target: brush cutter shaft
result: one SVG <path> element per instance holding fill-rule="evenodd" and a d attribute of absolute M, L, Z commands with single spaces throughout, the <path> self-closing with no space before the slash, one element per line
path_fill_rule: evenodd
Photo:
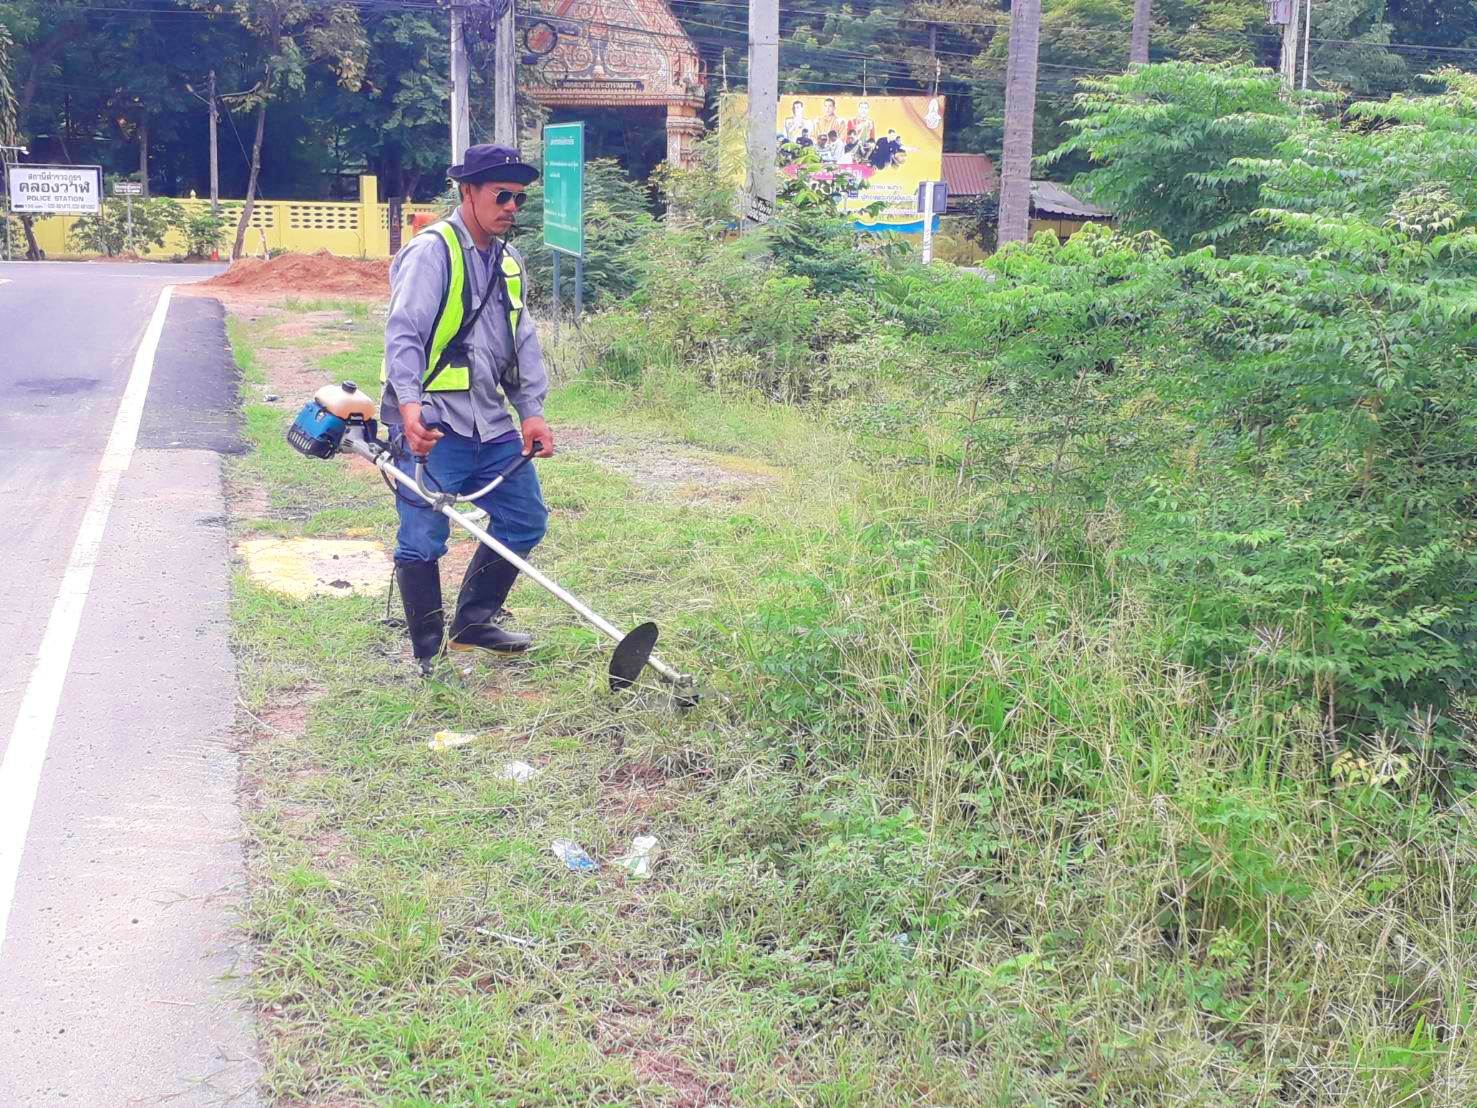
<path fill-rule="evenodd" d="M 559 600 L 618 644 L 625 638 L 624 633 L 577 598 L 449 505 L 441 504 L 438 510 Z M 438 506 L 434 497 L 426 493 L 417 481 L 397 468 L 392 462 L 390 454 L 380 446 L 367 443 L 361 438 L 351 436 L 345 438 L 343 446 L 372 462 L 399 485 L 414 492 L 433 508 Z M 651 656 L 647 663 L 667 681 L 685 688 L 692 680 L 655 657 Z"/>

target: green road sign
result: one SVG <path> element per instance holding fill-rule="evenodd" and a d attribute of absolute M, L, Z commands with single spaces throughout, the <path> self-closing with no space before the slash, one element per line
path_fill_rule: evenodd
<path fill-rule="evenodd" d="M 552 248 L 582 259 L 584 253 L 583 208 L 584 145 L 584 123 L 575 123 L 549 125 L 544 128 L 544 242 Z"/>

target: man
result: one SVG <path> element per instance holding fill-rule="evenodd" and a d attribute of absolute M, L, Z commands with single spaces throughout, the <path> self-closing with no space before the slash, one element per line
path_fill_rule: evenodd
<path fill-rule="evenodd" d="M 877 142 L 870 159 L 870 163 L 874 168 L 881 170 L 890 167 L 903 148 L 896 130 L 889 130 L 885 136 Z"/>
<path fill-rule="evenodd" d="M 389 426 L 392 440 L 410 454 L 425 457 L 428 489 L 458 494 L 479 490 L 522 455 L 553 456 L 555 441 L 542 413 L 549 384 L 534 323 L 525 305 L 526 271 L 521 256 L 504 242 L 538 172 L 509 147 L 476 144 L 447 174 L 458 186 L 459 206 L 450 216 L 427 227 L 399 252 L 391 268 L 391 301 L 386 327 L 381 421 Z M 450 521 L 411 492 L 396 492 L 400 524 L 394 560 L 414 655 L 424 674 L 442 649 L 444 622 L 438 561 L 446 552 Z M 483 649 L 502 654 L 526 651 L 532 636 L 503 629 L 496 620 L 518 570 L 480 544 L 465 574 L 450 629 L 449 649 Z M 475 504 L 489 514 L 489 531 L 507 547 L 525 558 L 543 537 L 548 519 L 534 468 L 530 463 Z M 519 414 L 517 429 L 504 404 L 505 398 Z"/>
<path fill-rule="evenodd" d="M 816 125 L 816 134 L 828 138 L 834 132 L 839 133 L 845 130 L 845 124 L 837 114 L 837 104 L 834 98 L 828 97 L 823 100 L 823 112 Z"/>
<path fill-rule="evenodd" d="M 810 124 L 805 115 L 805 106 L 802 100 L 796 99 L 792 105 L 792 115 L 782 124 L 782 132 L 788 142 L 797 142 L 803 131 L 809 130 Z"/>
<path fill-rule="evenodd" d="M 876 123 L 870 116 L 870 102 L 864 99 L 858 102 L 857 115 L 848 125 L 848 142 L 858 148 L 865 146 L 869 149 L 875 141 L 876 135 Z"/>

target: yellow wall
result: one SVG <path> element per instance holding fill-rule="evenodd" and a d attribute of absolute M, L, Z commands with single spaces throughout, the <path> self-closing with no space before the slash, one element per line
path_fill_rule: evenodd
<path fill-rule="evenodd" d="M 361 176 L 359 202 L 256 201 L 242 250 L 249 256 L 260 256 L 265 252 L 311 253 L 323 250 L 346 257 L 389 258 L 389 205 L 378 202 L 376 177 Z M 78 217 L 52 216 L 35 219 L 33 226 L 38 244 L 49 258 L 68 254 L 67 233 Z M 147 250 L 146 257 L 167 258 L 184 255 L 184 242 L 176 231 L 171 230 L 163 247 Z M 402 242 L 411 237 L 410 217 L 419 213 L 440 214 L 439 206 L 407 204 L 402 206 Z M 219 208 L 228 225 L 227 252 L 243 205 L 241 201 L 222 201 Z M 208 200 L 178 200 L 188 210 L 208 209 Z"/>

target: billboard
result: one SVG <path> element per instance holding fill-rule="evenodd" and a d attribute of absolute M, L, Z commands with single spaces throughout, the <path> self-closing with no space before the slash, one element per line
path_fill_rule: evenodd
<path fill-rule="evenodd" d="M 827 93 L 781 94 L 776 122 L 781 172 L 794 176 L 794 151 L 804 148 L 814 151 L 826 170 L 842 171 L 861 180 L 863 187 L 847 196 L 843 206 L 846 211 L 859 211 L 879 202 L 884 206 L 879 216 L 858 218 L 858 228 L 920 233 L 923 221 L 916 208 L 919 184 L 942 179 L 944 97 L 925 96 L 862 96 Z M 721 117 L 725 143 L 743 144 L 748 97 L 739 93 L 726 99 Z"/>
<path fill-rule="evenodd" d="M 53 214 L 96 214 L 99 210 L 101 195 L 101 168 L 96 166 L 17 164 L 6 165 L 11 207 L 14 212 Z"/>

